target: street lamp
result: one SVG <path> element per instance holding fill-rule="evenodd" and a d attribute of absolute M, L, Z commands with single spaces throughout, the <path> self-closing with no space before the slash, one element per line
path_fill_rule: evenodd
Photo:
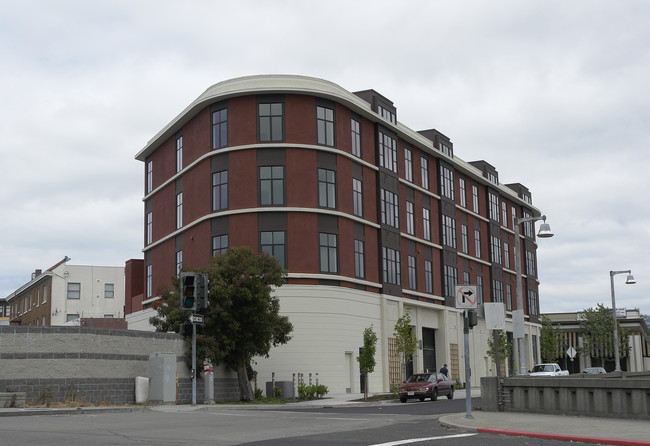
<path fill-rule="evenodd" d="M 628 274 L 625 284 L 635 284 L 636 282 L 630 270 L 626 270 L 624 271 L 610 271 L 611 296 L 612 302 L 612 314 L 614 326 L 613 330 L 614 344 L 615 366 L 615 371 L 621 371 L 619 353 L 619 349 L 618 332 L 616 310 L 615 298 L 614 283 L 614 275 L 626 273 Z"/>
<path fill-rule="evenodd" d="M 516 294 L 517 310 L 513 312 L 513 324 L 515 328 L 515 336 L 518 340 L 519 360 L 519 375 L 525 375 L 527 372 L 526 361 L 524 323 L 524 306 L 522 282 L 521 251 L 519 225 L 526 222 L 534 222 L 539 220 L 543 220 L 537 236 L 541 238 L 548 238 L 554 235 L 546 221 L 546 216 L 531 217 L 514 218 L 515 243 L 514 248 L 516 279 Z"/>

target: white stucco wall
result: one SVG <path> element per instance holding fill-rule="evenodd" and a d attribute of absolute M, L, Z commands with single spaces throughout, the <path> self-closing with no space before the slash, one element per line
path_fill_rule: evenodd
<path fill-rule="evenodd" d="M 51 299 L 52 305 L 51 326 L 62 325 L 67 322 L 67 314 L 77 314 L 82 318 L 103 318 L 108 315 L 115 317 L 124 317 L 125 289 L 124 267 L 114 267 L 72 265 L 62 264 L 53 271 Z M 68 299 L 68 283 L 80 283 L 80 299 Z M 113 284 L 113 298 L 105 297 L 105 287 L 106 283 Z"/>

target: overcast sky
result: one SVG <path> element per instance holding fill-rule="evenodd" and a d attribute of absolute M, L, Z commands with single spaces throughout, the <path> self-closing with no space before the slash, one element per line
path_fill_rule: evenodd
<path fill-rule="evenodd" d="M 521 182 L 531 190 L 534 204 L 547 216 L 555 237 L 538 241 L 541 312 L 579 311 L 602 303 L 611 308 L 609 270 L 632 270 L 638 284 L 625 286 L 625 275 L 615 276 L 617 305 L 650 313 L 650 1 L 481 1 L 290 1 L 274 0 L 245 1 L 0 0 L 0 53 L 2 57 L 0 105 L 1 154 L 0 175 L 0 296 L 6 296 L 28 281 L 34 269 L 50 267 L 67 255 L 73 264 L 123 266 L 126 259 L 143 257 L 143 164 L 133 158 L 155 134 L 212 84 L 239 76 L 259 74 L 298 74 L 327 79 L 350 91 L 373 89 L 395 102 L 398 120 L 413 130 L 435 128 L 453 139 L 455 155 L 466 161 L 485 160 L 497 168 L 502 184 Z"/>

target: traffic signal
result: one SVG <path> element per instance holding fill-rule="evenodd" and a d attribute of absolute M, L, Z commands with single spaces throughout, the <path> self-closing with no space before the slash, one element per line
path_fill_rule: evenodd
<path fill-rule="evenodd" d="M 191 337 L 193 333 L 193 328 L 191 323 L 190 322 L 186 322 L 180 325 L 180 334 L 184 337 Z"/>
<path fill-rule="evenodd" d="M 476 310 L 471 309 L 467 311 L 468 325 L 470 329 L 478 324 L 478 319 Z"/>
<path fill-rule="evenodd" d="M 180 282 L 181 282 L 180 299 L 180 307 L 182 310 L 195 311 L 197 306 L 197 295 L 198 275 L 194 273 L 181 273 Z"/>
<path fill-rule="evenodd" d="M 209 305 L 209 282 L 207 274 L 200 274 L 196 276 L 198 280 L 197 289 L 197 310 L 206 310 Z"/>

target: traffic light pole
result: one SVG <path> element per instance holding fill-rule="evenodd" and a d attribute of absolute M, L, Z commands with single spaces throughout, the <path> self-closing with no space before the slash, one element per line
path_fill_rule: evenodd
<path fill-rule="evenodd" d="M 193 321 L 192 326 L 192 384 L 192 406 L 196 406 L 196 374 L 197 376 L 196 369 L 196 325 Z"/>

